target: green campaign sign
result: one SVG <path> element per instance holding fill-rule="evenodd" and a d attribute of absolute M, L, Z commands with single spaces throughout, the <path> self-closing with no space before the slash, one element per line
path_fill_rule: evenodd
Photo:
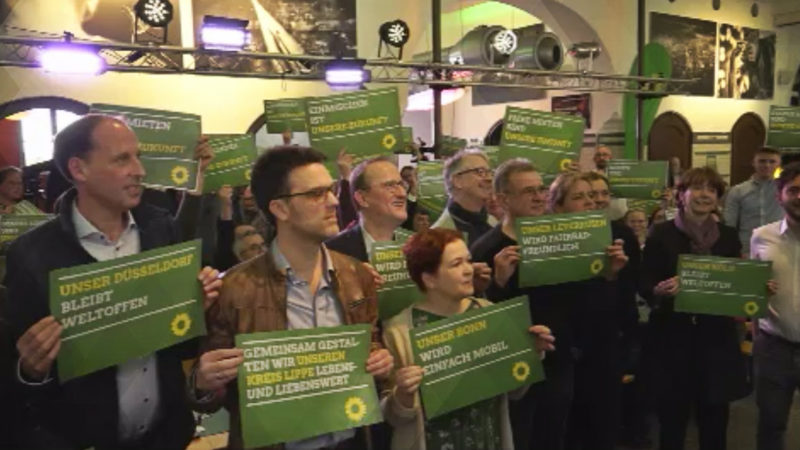
<path fill-rule="evenodd" d="M 767 282 L 771 278 L 772 262 L 685 254 L 679 256 L 678 269 L 680 289 L 675 299 L 674 309 L 681 312 L 742 317 L 765 317 L 767 310 Z"/>
<path fill-rule="evenodd" d="M 118 117 L 127 123 L 135 133 L 139 142 L 140 158 L 146 172 L 144 183 L 151 186 L 191 190 L 195 188 L 198 164 L 193 155 L 201 133 L 201 119 L 199 115 L 104 104 L 91 104 L 90 113 L 104 114 Z"/>
<path fill-rule="evenodd" d="M 617 198 L 660 199 L 667 184 L 668 165 L 667 161 L 652 161 L 618 160 L 608 161 L 607 174 L 612 196 Z"/>
<path fill-rule="evenodd" d="M 403 147 L 403 142 L 397 89 L 388 88 L 306 99 L 309 138 L 312 147 L 324 153 L 330 161 L 335 161 L 340 150 L 344 148 L 349 154 L 353 155 L 356 163 L 369 158 L 401 151 Z"/>
<path fill-rule="evenodd" d="M 500 145 L 499 156 L 500 162 L 519 157 L 527 159 L 545 174 L 556 174 L 568 170 L 573 162 L 577 162 L 582 147 L 585 122 L 583 118 L 570 115 L 519 108 L 508 106 L 506 111 Z"/>
<path fill-rule="evenodd" d="M 302 132 L 306 132 L 306 115 L 305 98 L 294 98 L 292 99 L 264 100 L 265 114 L 267 133 L 274 134 L 280 134 L 285 131 Z"/>
<path fill-rule="evenodd" d="M 650 200 L 640 199 L 626 199 L 628 211 L 633 210 L 639 210 L 644 211 L 648 219 L 657 209 L 661 207 L 662 201 L 649 199 Z"/>
<path fill-rule="evenodd" d="M 12 241 L 24 233 L 37 226 L 52 219 L 53 215 L 48 214 L 26 215 L 9 215 L 5 214 L 0 216 L 0 244 L 4 244 Z"/>
<path fill-rule="evenodd" d="M 528 297 L 519 297 L 497 304 L 473 310 L 409 330 L 415 363 L 425 369 L 421 385 L 421 396 L 426 418 L 430 419 L 446 413 L 544 379 L 540 358 L 535 348 L 535 338 L 528 330 L 531 324 Z"/>
<path fill-rule="evenodd" d="M 430 212 L 432 223 L 444 210 L 447 199 L 443 176 L 443 163 L 440 159 L 439 161 L 420 161 L 417 165 L 418 189 L 418 204 Z"/>
<path fill-rule="evenodd" d="M 405 239 L 400 242 L 378 242 L 373 245 L 370 261 L 372 265 L 384 279 L 384 283 L 378 290 L 378 299 L 379 319 L 384 320 L 392 317 L 424 297 L 410 277 L 406 267 L 406 261 L 402 249 Z"/>
<path fill-rule="evenodd" d="M 365 426 L 382 420 L 379 403 L 373 377 L 366 371 L 366 362 L 370 349 L 370 324 L 243 334 L 236 336 L 236 347 L 244 350 L 244 363 L 240 366 L 238 376 L 239 403 L 242 431 L 245 447 L 250 448 L 303 439 L 327 433 Z"/>
<path fill-rule="evenodd" d="M 405 126 L 401 128 L 401 129 L 403 140 L 403 142 L 407 145 L 412 144 L 414 143 L 413 138 L 413 128 L 411 127 L 405 127 Z"/>
<path fill-rule="evenodd" d="M 136 358 L 144 356 L 177 343 L 205 334 L 205 327 L 201 288 L 196 277 L 200 269 L 200 239 L 133 255 L 85 265 L 54 270 L 49 274 L 50 311 L 63 328 L 57 363 L 58 376 L 61 382 Z"/>
<path fill-rule="evenodd" d="M 771 105 L 769 115 L 769 122 L 767 138 L 767 145 L 780 148 L 800 148 L 800 107 L 787 107 Z"/>
<path fill-rule="evenodd" d="M 487 157 L 488 158 L 490 167 L 496 168 L 500 165 L 499 158 L 499 146 L 482 146 L 482 150 Z"/>
<path fill-rule="evenodd" d="M 249 134 L 235 136 L 227 135 L 217 136 L 213 135 L 209 136 L 209 144 L 215 152 L 214 158 L 206 169 L 203 193 L 216 192 L 224 185 L 239 186 L 249 185 L 250 181 L 251 169 L 257 154 L 254 137 Z"/>
<path fill-rule="evenodd" d="M 522 287 L 557 284 L 588 279 L 600 275 L 606 265 L 606 249 L 612 242 L 610 226 L 608 220 L 603 212 L 593 211 L 589 212 L 550 215 L 517 219 L 515 226 L 517 239 L 521 246 L 521 259 L 519 271 L 519 285 Z"/>
<path fill-rule="evenodd" d="M 451 136 L 442 136 L 440 147 L 440 155 L 444 158 L 455 155 L 457 152 L 466 148 L 468 143 L 466 139 L 463 139 Z"/>

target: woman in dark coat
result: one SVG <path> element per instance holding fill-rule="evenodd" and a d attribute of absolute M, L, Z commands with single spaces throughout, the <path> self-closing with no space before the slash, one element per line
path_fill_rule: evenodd
<path fill-rule="evenodd" d="M 692 411 L 696 419 L 701 450 L 723 450 L 726 446 L 726 433 L 730 402 L 748 395 L 745 359 L 741 352 L 735 319 L 728 317 L 674 312 L 674 296 L 679 292 L 679 283 L 676 274 L 679 254 L 690 254 L 736 257 L 741 256 L 741 246 L 735 229 L 716 222 L 712 216 L 725 189 L 724 180 L 711 168 L 696 168 L 683 173 L 676 191 L 679 210 L 675 219 L 656 225 L 651 231 L 644 248 L 640 293 L 653 307 L 650 322 L 658 374 L 654 387 L 658 396 L 658 413 L 660 424 L 660 450 L 683 449 L 687 425 Z"/>

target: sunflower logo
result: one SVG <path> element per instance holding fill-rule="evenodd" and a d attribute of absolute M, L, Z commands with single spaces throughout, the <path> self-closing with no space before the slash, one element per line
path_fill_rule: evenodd
<path fill-rule="evenodd" d="M 529 365 L 525 362 L 520 361 L 515 363 L 512 368 L 512 376 L 517 380 L 521 382 L 526 380 L 530 374 L 530 369 Z"/>
<path fill-rule="evenodd" d="M 744 304 L 744 311 L 750 316 L 752 316 L 758 312 L 759 308 L 758 304 L 754 301 L 750 301 Z"/>
<path fill-rule="evenodd" d="M 182 166 L 176 166 L 172 168 L 170 174 L 171 178 L 174 183 L 179 186 L 185 184 L 189 179 L 189 172 L 186 167 Z"/>
<path fill-rule="evenodd" d="M 244 173 L 244 177 L 246 181 L 250 181 L 251 180 L 252 170 L 250 169 L 246 169 Z"/>
<path fill-rule="evenodd" d="M 651 194 L 652 198 L 657 199 L 661 197 L 662 195 L 662 194 L 661 190 L 657 189 L 655 189 L 651 191 Z"/>
<path fill-rule="evenodd" d="M 366 405 L 364 401 L 359 397 L 349 397 L 346 401 L 344 405 L 345 413 L 348 418 L 349 419 L 354 422 L 359 422 L 363 419 L 366 414 Z"/>
<path fill-rule="evenodd" d="M 559 164 L 559 166 L 562 171 L 566 171 L 570 169 L 571 168 L 572 160 L 567 158 L 568 159 L 562 159 Z"/>
<path fill-rule="evenodd" d="M 604 268 L 604 264 L 602 260 L 600 259 L 596 259 L 591 263 L 590 268 L 591 273 L 596 275 L 597 274 Z"/>
<path fill-rule="evenodd" d="M 176 336 L 184 336 L 189 330 L 191 326 L 192 322 L 188 314 L 186 313 L 178 313 L 171 322 L 170 326 L 172 333 Z"/>
<path fill-rule="evenodd" d="M 387 134 L 383 137 L 382 141 L 382 145 L 388 150 L 392 149 L 395 146 L 396 142 L 396 138 L 391 134 Z"/>

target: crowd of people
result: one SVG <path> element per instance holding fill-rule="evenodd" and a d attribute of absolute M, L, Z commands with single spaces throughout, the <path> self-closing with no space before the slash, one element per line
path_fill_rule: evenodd
<path fill-rule="evenodd" d="M 597 148 L 594 171 L 580 172 L 575 166 L 546 184 L 542 174 L 526 159 L 511 159 L 494 168 L 481 150 L 465 149 L 444 161 L 443 180 L 449 200 L 439 217 L 421 207 L 414 166 L 399 167 L 392 157 L 373 158 L 356 164 L 344 150 L 336 160 L 341 179 L 333 180 L 319 151 L 289 144 L 266 150 L 254 163 L 249 187 L 224 187 L 212 195 L 145 190 L 136 136 L 124 122 L 108 116 L 88 115 L 67 127 L 55 137 L 53 165 L 72 186 L 58 197 L 52 219 L 17 238 L 6 250 L 7 270 L 0 293 L 1 385 L 0 443 L 9 448 L 183 449 L 195 434 L 192 411 L 213 412 L 225 406 L 230 415 L 229 448 L 243 448 L 237 377 L 245 356 L 233 343 L 237 334 L 358 324 L 372 325 L 371 348 L 363 367 L 377 380 L 384 422 L 367 428 L 338 431 L 273 447 L 291 449 L 480 449 L 611 450 L 621 441 L 642 448 L 683 449 L 691 416 L 697 425 L 701 450 L 725 449 L 730 403 L 756 391 L 759 410 L 758 449 L 782 449 L 793 394 L 798 385 L 795 352 L 800 344 L 800 163 L 787 164 L 774 179 L 781 153 L 766 147 L 755 153 L 753 178 L 727 191 L 725 181 L 711 168 L 674 169 L 660 207 L 654 211 L 639 210 L 612 196 L 604 170 L 613 153 L 606 147 Z M 56 362 L 63 328 L 48 311 L 48 275 L 52 270 L 130 255 L 201 236 L 205 266 L 198 275 L 206 317 L 207 335 L 64 383 L 59 382 Z M 410 329 L 520 296 L 529 299 L 534 347 L 542 357 L 546 380 L 428 420 L 418 393 L 425 371 L 413 362 Z M 517 218 L 601 210 L 609 217 L 613 237 L 606 249 L 608 270 L 589 280 L 533 287 L 519 286 L 521 250 L 514 226 Z M 764 288 L 771 301 L 767 317 L 755 322 L 754 372 L 740 346 L 746 321 L 730 317 L 676 312 L 672 305 L 679 290 L 677 263 L 680 254 L 711 255 L 772 261 L 773 278 Z M 422 294 L 422 300 L 387 321 L 377 321 L 377 289 L 384 280 L 367 262 L 375 242 L 406 240 L 403 249 L 409 276 Z M 24 199 L 20 169 L 0 169 L 0 214 L 42 213 Z M 198 141 L 199 179 L 214 154 L 205 139 Z M 658 420 L 658 442 L 649 442 L 651 416 Z"/>

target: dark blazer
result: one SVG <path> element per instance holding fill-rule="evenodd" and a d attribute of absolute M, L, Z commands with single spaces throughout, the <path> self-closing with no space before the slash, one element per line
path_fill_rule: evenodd
<path fill-rule="evenodd" d="M 58 379 L 57 363 L 51 373 L 55 379 L 41 386 L 29 386 L 18 382 L 15 377 L 16 389 L 23 401 L 16 406 L 18 413 L 24 415 L 32 430 L 27 448 L 118 448 L 118 387 L 116 381 L 116 367 L 111 367 L 61 384 Z M 79 243 L 72 221 L 72 202 L 76 195 L 73 190 L 64 196 L 64 206 L 55 218 L 21 236 L 13 242 L 8 252 L 8 268 L 4 284 L 8 287 L 7 318 L 16 341 L 29 327 L 50 313 L 48 303 L 48 275 L 52 270 L 95 262 Z M 152 440 L 139 448 L 184 449 L 193 436 L 194 422 L 185 393 L 186 380 L 181 365 L 181 359 L 196 356 L 196 341 L 190 341 L 156 352 L 161 407 L 160 415 L 150 435 Z M 167 211 L 145 204 L 141 204 L 131 211 L 139 228 L 142 251 L 172 244 L 179 242 L 179 233 L 175 223 Z"/>
<path fill-rule="evenodd" d="M 649 323 L 654 341 L 654 358 L 659 364 L 656 383 L 662 395 L 669 395 L 677 390 L 698 386 L 697 390 L 707 402 L 722 403 L 741 398 L 748 394 L 746 363 L 740 348 L 735 319 L 729 317 L 673 312 L 674 297 L 660 297 L 653 293 L 654 287 L 660 282 L 676 275 L 678 255 L 691 253 L 690 238 L 671 221 L 655 225 L 651 230 L 645 245 L 641 272 L 640 293 L 653 307 Z M 711 255 L 715 256 L 740 258 L 741 246 L 736 229 L 718 223 L 720 237 L 711 250 Z"/>
<path fill-rule="evenodd" d="M 337 235 L 324 242 L 327 248 L 347 255 L 363 262 L 368 262 L 369 258 L 363 238 L 361 225 L 357 224 L 342 231 Z"/>

